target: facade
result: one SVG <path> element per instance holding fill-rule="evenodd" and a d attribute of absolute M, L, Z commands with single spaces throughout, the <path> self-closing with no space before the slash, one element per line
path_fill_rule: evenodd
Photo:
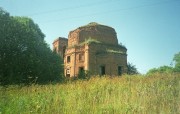
<path fill-rule="evenodd" d="M 64 72 L 66 77 L 77 77 L 79 73 L 80 72 L 85 70 L 89 71 L 91 74 L 96 75 L 120 75 L 127 72 L 127 53 L 126 55 L 127 49 L 123 46 L 118 44 L 117 36 L 115 31 L 113 28 L 95 23 L 90 23 L 90 24 L 78 28 L 74 30 L 69 33 L 68 40 L 63 38 L 58 38 L 58 39 L 54 41 L 53 45 L 54 47 L 54 51 L 58 52 L 64 59 Z"/>

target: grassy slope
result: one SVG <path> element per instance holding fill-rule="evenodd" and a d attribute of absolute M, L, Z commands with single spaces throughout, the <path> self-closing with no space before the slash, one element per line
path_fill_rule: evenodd
<path fill-rule="evenodd" d="M 8 88 L 4 88 L 0 87 L 0 114 L 10 114 L 8 113 L 17 114 L 21 113 L 24 114 L 34 113 L 51 114 L 58 114 L 56 113 L 65 114 L 88 114 L 86 113 L 93 114 L 111 114 L 115 113 L 119 114 L 128 113 L 149 113 L 176 114 L 180 112 L 180 74 L 175 75 L 160 75 L 144 77 L 140 76 L 135 76 L 131 77 L 127 76 L 111 78 L 105 77 L 98 77 L 92 78 L 88 81 L 81 81 L 69 82 L 65 84 L 45 85 L 33 85 L 28 87 L 10 86 Z"/>

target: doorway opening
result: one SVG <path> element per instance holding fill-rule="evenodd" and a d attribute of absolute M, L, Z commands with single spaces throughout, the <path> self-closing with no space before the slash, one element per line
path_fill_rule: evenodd
<path fill-rule="evenodd" d="M 118 75 L 122 75 L 122 66 L 118 66 Z"/>
<path fill-rule="evenodd" d="M 100 66 L 100 75 L 105 75 L 105 66 Z"/>

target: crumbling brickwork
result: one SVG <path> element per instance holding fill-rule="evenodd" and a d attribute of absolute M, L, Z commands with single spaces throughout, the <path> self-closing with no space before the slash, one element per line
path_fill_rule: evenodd
<path fill-rule="evenodd" d="M 64 60 L 64 68 L 65 76 L 68 77 L 76 77 L 81 70 L 86 70 L 90 72 L 91 74 L 96 75 L 120 75 L 127 72 L 127 49 L 123 46 L 118 44 L 117 36 L 115 31 L 113 28 L 95 23 L 90 23 L 90 24 L 78 28 L 72 31 L 70 31 L 68 38 L 68 45 L 65 51 L 63 53 L 62 49 L 56 49 L 61 51 L 58 52 L 62 53 Z M 57 46 L 55 45 L 57 41 L 53 42 L 54 50 Z M 62 48 L 65 43 L 61 43 L 64 44 L 60 46 L 62 44 L 59 43 L 59 48 Z M 59 42 L 62 42 L 65 40 L 59 38 L 58 43 Z"/>
<path fill-rule="evenodd" d="M 53 46 L 53 51 L 57 53 L 63 58 L 64 58 L 65 54 L 64 56 L 67 46 L 68 48 L 68 42 L 67 38 L 59 37 L 55 40 L 54 39 Z"/>

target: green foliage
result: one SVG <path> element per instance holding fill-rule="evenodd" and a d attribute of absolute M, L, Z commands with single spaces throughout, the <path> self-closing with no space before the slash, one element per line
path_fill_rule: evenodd
<path fill-rule="evenodd" d="M 92 22 L 88 24 L 80 27 L 79 28 L 89 27 L 94 26 L 101 25 L 95 22 Z"/>
<path fill-rule="evenodd" d="M 98 43 L 96 44 L 102 43 L 96 39 L 94 39 L 90 37 L 88 39 L 84 39 L 86 40 L 78 45 L 81 46 L 85 44 Z"/>
<path fill-rule="evenodd" d="M 173 59 L 175 62 L 175 66 L 174 71 L 176 72 L 180 72 L 180 52 L 176 54 L 175 54 Z"/>
<path fill-rule="evenodd" d="M 81 70 L 83 71 L 79 71 L 78 78 L 79 79 L 89 79 L 90 77 L 90 72 L 87 70 Z"/>
<path fill-rule="evenodd" d="M 15 17 L 9 16 L 9 14 L 3 10 L 1 8 L 0 10 L 0 63 L 0 84 L 24 83 L 29 83 L 40 82 L 42 83 L 48 81 L 52 81 L 60 78 L 61 63 L 62 63 L 58 56 L 52 52 L 47 44 L 45 43 L 44 38 L 45 35 L 43 34 L 37 24 L 34 23 L 32 19 L 25 17 Z"/>
<path fill-rule="evenodd" d="M 148 75 L 152 75 L 156 73 L 172 73 L 173 72 L 173 68 L 169 66 L 160 66 L 162 67 L 150 69 L 147 73 Z"/>
<path fill-rule="evenodd" d="M 90 37 L 87 39 L 86 39 L 84 43 L 86 44 L 97 43 L 102 43 L 96 39 L 94 39 Z"/>
<path fill-rule="evenodd" d="M 126 49 L 126 46 L 121 43 L 120 43 L 117 45 Z"/>
<path fill-rule="evenodd" d="M 139 74 L 137 69 L 136 66 L 131 63 L 128 62 L 127 65 L 127 74 L 131 75 L 138 74 Z"/>
<path fill-rule="evenodd" d="M 108 78 L 110 77 L 95 77 L 88 80 L 78 80 L 64 84 L 35 85 L 27 86 L 10 86 L 6 88 L 0 87 L 0 113 L 3 114 L 31 114 L 29 113 L 36 114 L 94 114 L 146 114 L 150 113 L 155 114 L 178 114 L 180 111 L 179 107 L 180 105 L 180 82 L 180 74 L 169 74 L 163 75 L 160 74 L 152 76 L 127 76 Z"/>
<path fill-rule="evenodd" d="M 78 78 L 81 79 L 86 79 L 86 75 L 84 69 L 83 71 L 79 71 Z"/>
<path fill-rule="evenodd" d="M 120 54 L 124 54 L 124 52 L 117 50 L 107 49 L 106 51 L 110 53 L 115 53 Z"/>
<path fill-rule="evenodd" d="M 86 26 L 92 26 L 101 25 L 95 22 L 91 22 Z"/>
<path fill-rule="evenodd" d="M 96 31 L 107 33 L 111 33 L 109 34 L 115 33 L 116 34 L 115 30 L 111 27 L 106 25 L 99 24 L 95 22 L 92 22 L 88 24 L 83 26 L 79 27 L 79 29 L 88 30 L 88 31 L 95 27 L 96 29 Z"/>
<path fill-rule="evenodd" d="M 180 72 L 180 66 L 176 67 L 172 70 L 175 72 Z"/>
<path fill-rule="evenodd" d="M 80 44 L 77 45 L 77 44 L 67 47 L 70 48 L 74 48 L 80 46 L 85 46 L 83 45 L 88 44 L 95 43 L 100 44 L 101 42 L 96 39 L 94 39 L 90 37 L 87 39 L 85 39 L 85 41 L 80 43 Z"/>
<path fill-rule="evenodd" d="M 175 53 L 173 60 L 175 61 L 176 65 L 180 65 L 180 52 L 176 54 Z"/>
<path fill-rule="evenodd" d="M 175 60 L 175 67 L 167 66 L 162 66 L 158 68 L 154 68 L 149 70 L 147 73 L 148 75 L 152 75 L 156 73 L 175 73 L 180 72 L 180 52 L 176 54 L 175 53 L 173 60 L 174 62 Z"/>

